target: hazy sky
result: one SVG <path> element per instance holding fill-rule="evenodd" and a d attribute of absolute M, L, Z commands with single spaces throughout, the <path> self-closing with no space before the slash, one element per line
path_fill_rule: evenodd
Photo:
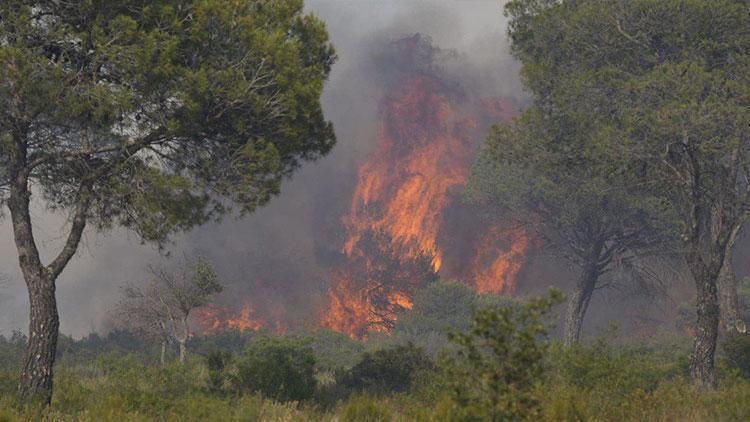
<path fill-rule="evenodd" d="M 374 144 L 376 131 L 376 110 L 379 93 L 374 85 L 370 54 L 378 43 L 418 32 L 432 37 L 436 45 L 462 53 L 459 63 L 471 78 L 465 82 L 491 95 L 521 96 L 516 76 L 517 64 L 508 56 L 505 38 L 505 21 L 500 0 L 456 0 L 428 1 L 406 0 L 307 0 L 307 9 L 325 20 L 340 59 L 333 69 L 323 99 L 325 112 L 337 129 L 338 144 L 330 155 L 315 163 L 308 164 L 283 186 L 281 195 L 260 211 L 241 221 L 230 219 L 221 224 L 204 227 L 177 238 L 171 250 L 178 256 L 184 251 L 200 251 L 212 257 L 232 279 L 232 294 L 247 294 L 253 279 L 252 271 L 247 271 L 246 261 L 263 261 L 263 254 L 275 250 L 297 264 L 315 261 L 315 238 L 321 218 L 339 218 L 320 215 L 321 202 L 348 194 L 342 190 L 355 165 L 363 159 Z M 59 278 L 57 290 L 62 332 L 78 336 L 103 327 L 107 312 L 118 298 L 118 286 L 128 281 L 144 278 L 144 266 L 165 259 L 151 246 L 141 245 L 137 236 L 119 230 L 103 235 L 88 231 L 78 255 Z M 19 271 L 8 218 L 0 226 L 0 267 L 9 279 L 5 287 L 0 288 L 0 330 L 26 329 L 28 315 L 26 292 Z M 64 218 L 47 214 L 39 207 L 34 213 L 36 236 L 43 250 L 57 251 L 63 235 Z M 299 295 L 304 301 L 306 289 L 321 290 L 324 286 L 307 286 L 297 289 L 293 280 L 279 294 Z"/>

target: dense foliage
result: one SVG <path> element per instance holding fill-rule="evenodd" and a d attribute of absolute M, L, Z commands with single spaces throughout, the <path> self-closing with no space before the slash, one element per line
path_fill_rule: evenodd
<path fill-rule="evenodd" d="M 311 347 L 299 341 L 270 337 L 264 337 L 250 344 L 244 353 L 239 359 L 237 376 L 239 387 L 250 392 L 260 392 L 270 398 L 280 401 L 298 401 L 309 399 L 315 393 L 316 381 L 314 374 L 315 358 Z"/>
<path fill-rule="evenodd" d="M 216 390 L 213 377 L 217 368 L 204 357 L 192 355 L 185 365 L 160 366 L 155 358 L 145 363 L 146 354 L 117 352 L 113 346 L 100 349 L 86 349 L 84 359 L 60 359 L 58 367 L 58 380 L 51 407 L 45 410 L 21 405 L 14 399 L 16 388 L 15 372 L 0 368 L 0 419 L 12 421 L 38 420 L 44 417 L 54 420 L 151 420 L 220 421 L 243 420 L 327 421 L 337 417 L 343 421 L 388 420 L 472 420 L 469 415 L 482 415 L 483 407 L 458 406 L 441 372 L 446 368 L 439 363 L 408 392 L 375 396 L 356 394 L 331 400 L 323 395 L 327 390 L 321 381 L 315 395 L 300 403 L 286 403 L 272 399 L 260 393 L 252 394 L 229 390 L 234 374 L 232 367 L 241 357 L 236 355 L 226 362 L 229 383 Z M 674 343 L 666 340 L 646 345 L 613 344 L 614 339 L 601 339 L 590 346 L 580 345 L 570 349 L 553 347 L 544 354 L 544 369 L 531 394 L 538 404 L 533 417 L 519 418 L 542 421 L 595 420 L 627 421 L 632 420 L 743 420 L 750 417 L 750 383 L 724 364 L 724 357 L 719 362 L 721 387 L 715 392 L 700 392 L 687 385 L 689 345 L 684 341 Z M 316 371 L 317 379 L 327 379 L 326 372 Z M 76 348 L 84 353 L 84 346 Z M 318 354 L 317 359 L 327 358 Z"/>
<path fill-rule="evenodd" d="M 496 162 L 519 161 L 518 169 L 532 171 L 531 200 L 546 209 L 552 207 L 575 208 L 580 204 L 592 211 L 591 221 L 610 215 L 606 209 L 613 204 L 621 213 L 604 225 L 585 224 L 581 234 L 621 228 L 625 240 L 645 229 L 649 235 L 678 223 L 681 255 L 695 282 L 697 315 L 692 366 L 693 383 L 706 387 L 715 386 L 714 359 L 719 322 L 719 275 L 744 223 L 750 216 L 747 211 L 750 200 L 750 135 L 746 128 L 750 119 L 750 17 L 746 0 L 635 0 L 597 1 L 513 0 L 506 4 L 512 53 L 522 62 L 522 78 L 533 99 L 533 105 L 523 113 L 516 128 L 499 128 L 492 135 L 488 150 L 495 152 Z M 574 190 L 558 190 L 558 186 L 570 186 L 570 179 L 577 180 L 577 192 L 593 192 L 594 202 L 581 201 Z M 724 288 L 728 297 L 736 286 L 730 282 Z M 596 249 L 596 242 L 587 241 L 588 247 Z M 651 221 L 652 209 L 658 219 Z"/>
<path fill-rule="evenodd" d="M 727 338 L 720 349 L 719 372 L 722 387 L 714 393 L 700 393 L 688 385 L 690 349 L 686 338 L 663 335 L 648 343 L 634 343 L 614 332 L 590 344 L 566 348 L 547 344 L 544 334 L 550 299 L 506 302 L 484 297 L 459 328 L 450 328 L 452 344 L 433 360 L 408 341 L 422 338 L 420 332 L 400 335 L 401 346 L 374 338 L 364 343 L 327 331 L 299 331 L 282 336 L 252 331 L 231 331 L 192 338 L 189 344 L 193 352 L 184 365 L 159 363 L 157 345 L 132 332 L 114 331 L 106 335 L 92 335 L 79 339 L 62 336 L 57 369 L 59 376 L 51 407 L 45 410 L 17 403 L 15 375 L 26 337 L 21 334 L 0 338 L 0 420 L 59 419 L 94 420 L 330 420 L 338 416 L 339 420 L 473 420 L 502 419 L 555 421 L 572 420 L 738 420 L 750 416 L 750 379 L 745 368 L 750 367 L 750 353 Z M 451 327 L 456 315 L 434 313 L 430 319 L 436 326 Z M 441 298 L 437 291 L 457 289 L 453 284 L 426 287 L 419 296 Z M 173 343 L 168 349 L 173 363 L 177 348 Z M 434 301 L 424 299 L 419 315 Z"/>
<path fill-rule="evenodd" d="M 504 296 L 489 294 L 478 294 L 470 287 L 463 283 L 442 281 L 431 284 L 415 293 L 412 309 L 399 313 L 392 335 L 391 343 L 404 344 L 412 342 L 433 358 L 437 356 L 441 349 L 448 345 L 446 333 L 452 331 L 466 331 L 471 325 L 472 312 L 477 309 L 488 306 L 509 303 L 510 299 Z"/>
<path fill-rule="evenodd" d="M 339 381 L 345 388 L 359 392 L 367 392 L 371 394 L 383 394 L 408 391 L 417 384 L 419 377 L 426 371 L 433 370 L 433 364 L 429 357 L 419 348 L 410 343 L 378 350 L 371 353 L 367 352 L 363 354 L 360 361 L 350 369 L 342 374 Z"/>
<path fill-rule="evenodd" d="M 22 366 L 21 387 L 27 397 L 49 401 L 59 324 L 54 283 L 78 250 L 86 226 L 104 231 L 118 225 L 136 232 L 143 240 L 162 244 L 175 232 L 187 230 L 226 213 L 231 208 L 248 214 L 280 192 L 281 181 L 306 161 L 328 153 L 335 141 L 332 125 L 324 118 L 320 101 L 323 85 L 336 58 L 323 21 L 304 12 L 304 0 L 159 0 L 155 1 L 85 0 L 12 0 L 0 3 L 0 184 L 0 203 L 9 210 L 20 266 L 30 297 L 30 334 Z M 39 250 L 30 211 L 32 194 L 48 210 L 67 213 L 71 218 L 64 244 L 48 263 Z"/>
<path fill-rule="evenodd" d="M 465 332 L 451 333 L 450 340 L 457 345 L 457 352 L 448 361 L 449 384 L 462 418 L 477 420 L 515 420 L 534 417 L 538 413 L 540 405 L 534 390 L 543 373 L 543 363 L 547 349 L 548 317 L 554 305 L 562 301 L 561 292 L 553 291 L 549 298 L 539 298 L 526 303 L 480 309 L 474 315 L 470 329 Z"/>

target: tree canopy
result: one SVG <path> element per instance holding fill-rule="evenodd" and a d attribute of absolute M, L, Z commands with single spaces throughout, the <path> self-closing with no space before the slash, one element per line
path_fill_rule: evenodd
<path fill-rule="evenodd" d="M 318 100 L 335 55 L 322 22 L 313 16 L 302 14 L 303 1 L 213 1 L 9 1 L 0 6 L 0 63 L 4 77 L 0 84 L 2 152 L 3 186 L 9 186 L 10 169 L 20 166 L 51 208 L 75 208 L 83 197 L 89 198 L 81 214 L 102 228 L 117 224 L 134 229 L 147 240 L 163 240 L 171 231 L 188 228 L 225 209 L 226 197 L 243 212 L 252 211 L 279 191 L 280 180 L 303 162 L 329 152 L 335 140 L 331 124 L 325 120 Z"/>
<path fill-rule="evenodd" d="M 335 141 L 332 125 L 324 118 L 320 102 L 323 85 L 336 57 L 322 20 L 303 12 L 303 0 L 124 0 L 11 0 L 0 3 L 0 182 L 0 200 L 9 207 L 22 273 L 29 289 L 31 306 L 30 336 L 23 369 L 22 394 L 41 393 L 49 401 L 58 322 L 53 283 L 75 253 L 86 225 L 102 230 L 121 225 L 138 233 L 144 241 L 163 242 L 175 231 L 186 230 L 236 208 L 241 213 L 251 212 L 279 192 L 281 181 L 304 162 L 328 153 Z M 50 210 L 70 213 L 70 226 L 65 245 L 51 263 L 43 265 L 34 237 L 29 207 L 33 194 Z"/>
<path fill-rule="evenodd" d="M 574 137 L 586 140 L 583 151 L 606 151 L 625 177 L 634 181 L 639 191 L 651 192 L 668 204 L 680 225 L 684 256 L 695 280 L 698 293 L 698 330 L 691 364 L 693 379 L 700 385 L 714 385 L 713 363 L 718 321 L 717 278 L 738 231 L 748 218 L 750 140 L 747 128 L 750 121 L 750 15 L 748 2 L 738 0 L 597 1 L 514 0 L 508 3 L 506 10 L 511 19 L 509 31 L 513 52 L 523 63 L 522 78 L 533 96 L 542 121 L 569 124 L 592 137 Z M 598 157 L 592 156 L 585 164 L 596 170 Z"/>

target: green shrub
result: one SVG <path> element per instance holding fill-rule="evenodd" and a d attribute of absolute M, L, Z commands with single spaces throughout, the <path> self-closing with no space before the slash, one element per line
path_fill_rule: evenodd
<path fill-rule="evenodd" d="M 8 397 L 16 394 L 18 379 L 19 372 L 15 369 L 6 369 L 0 368 L 0 397 Z"/>
<path fill-rule="evenodd" d="M 81 377 L 73 371 L 67 370 L 57 371 L 54 385 L 53 404 L 56 410 L 67 413 L 74 413 L 83 411 L 90 403 L 89 399 L 92 395 L 92 391 L 83 385 Z"/>
<path fill-rule="evenodd" d="M 366 395 L 355 396 L 343 405 L 341 412 L 340 419 L 343 422 L 386 422 L 392 420 L 392 414 L 389 408 L 381 401 Z"/>
<path fill-rule="evenodd" d="M 730 368 L 738 371 L 740 375 L 747 379 L 750 379 L 750 337 L 749 335 L 733 332 L 728 334 L 722 343 L 722 347 L 726 360 L 726 365 Z"/>
<path fill-rule="evenodd" d="M 509 305 L 482 308 L 474 314 L 472 327 L 468 332 L 450 334 L 449 339 L 457 347 L 455 356 L 449 356 L 445 362 L 448 370 L 448 383 L 461 420 L 515 420 L 531 418 L 539 413 L 540 405 L 537 390 L 542 378 L 547 347 L 547 329 L 545 321 L 554 305 L 562 301 L 562 294 L 554 289 L 548 297 L 534 299 L 525 304 L 514 303 Z"/>
<path fill-rule="evenodd" d="M 209 386 L 211 391 L 216 393 L 225 391 L 229 389 L 229 385 L 231 381 L 231 376 L 228 370 L 228 368 L 232 360 L 232 356 L 231 352 L 223 350 L 212 350 L 205 358 L 209 376 Z"/>
<path fill-rule="evenodd" d="M 639 389 L 649 392 L 655 390 L 662 381 L 668 380 L 687 374 L 688 363 L 687 352 L 676 348 L 662 350 L 640 346 L 625 346 L 613 347 L 604 338 L 600 338 L 590 346 L 577 345 L 569 348 L 556 347 L 550 355 L 550 382 L 558 384 L 563 383 L 572 385 L 580 389 L 587 390 L 609 391 L 610 395 L 614 394 L 623 395 Z"/>
<path fill-rule="evenodd" d="M 20 369 L 21 359 L 27 340 L 26 335 L 19 331 L 14 330 L 10 338 L 0 335 L 0 369 L 11 370 L 15 370 Z"/>
<path fill-rule="evenodd" d="M 250 344 L 238 364 L 238 382 L 241 388 L 250 392 L 260 392 L 270 398 L 281 401 L 299 401 L 311 398 L 315 392 L 316 380 L 314 375 L 315 359 L 311 347 L 296 340 L 273 337 L 266 337 Z"/>
<path fill-rule="evenodd" d="M 319 371 L 334 371 L 344 369 L 349 369 L 359 361 L 364 350 L 364 343 L 351 339 L 348 335 L 323 328 L 308 334 L 303 333 L 302 336 L 310 339 L 310 344 L 315 354 L 316 360 L 316 366 Z"/>
<path fill-rule="evenodd" d="M 383 394 L 393 392 L 404 392 L 410 390 L 419 376 L 425 371 L 433 369 L 433 363 L 421 348 L 415 347 L 412 343 L 380 350 L 370 353 L 365 353 L 360 362 L 340 376 L 339 382 L 347 389 L 361 392 L 365 391 L 374 394 Z"/>

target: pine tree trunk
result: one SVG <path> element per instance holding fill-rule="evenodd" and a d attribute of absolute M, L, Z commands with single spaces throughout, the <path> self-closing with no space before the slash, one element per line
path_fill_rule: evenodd
<path fill-rule="evenodd" d="M 17 139 L 13 149 L 14 161 L 10 168 L 10 193 L 7 204 L 10 212 L 14 237 L 20 266 L 29 293 L 30 313 L 29 338 L 22 360 L 22 370 L 19 385 L 20 397 L 26 401 L 39 400 L 46 404 L 51 403 L 53 378 L 53 368 L 58 338 L 59 320 L 55 296 L 55 274 L 42 265 L 33 234 L 30 212 L 30 204 L 31 194 L 28 188 L 28 174 L 24 166 L 26 158 L 25 144 Z"/>
<path fill-rule="evenodd" d="M 160 361 L 160 363 L 163 367 L 166 363 L 166 357 L 167 345 L 166 341 L 162 341 L 161 344 Z"/>
<path fill-rule="evenodd" d="M 569 296 L 565 321 L 563 342 L 567 346 L 571 346 L 580 340 L 584 318 L 599 275 L 598 267 L 597 267 L 602 247 L 600 242 L 595 245 L 593 245 L 589 254 L 579 279 L 574 289 Z"/>
<path fill-rule="evenodd" d="M 186 341 L 184 340 L 180 340 L 179 343 L 179 361 L 182 365 L 185 361 L 187 351 L 186 350 Z"/>
<path fill-rule="evenodd" d="M 733 257 L 733 248 L 737 236 L 734 235 L 727 246 L 723 264 L 718 279 L 718 290 L 721 320 L 726 331 L 729 332 L 736 331 L 742 333 L 746 333 L 746 325 L 742 318 L 739 307 L 739 302 L 737 288 L 737 281 L 732 263 Z"/>
<path fill-rule="evenodd" d="M 184 363 L 187 355 L 186 343 L 190 336 L 190 332 L 187 317 L 187 315 L 185 315 L 182 320 L 183 336 L 179 342 L 179 361 L 182 365 Z"/>
<path fill-rule="evenodd" d="M 564 343 L 567 347 L 579 342 L 582 330 L 583 320 L 589 304 L 596 280 L 596 276 L 589 273 L 584 273 L 581 277 L 575 288 L 571 293 L 568 302 L 565 322 L 564 339 Z"/>
<path fill-rule="evenodd" d="M 56 302 L 54 281 L 43 275 L 35 278 L 26 280 L 29 292 L 30 312 L 29 339 L 23 357 L 22 373 L 19 387 L 21 396 L 26 400 L 40 400 L 48 405 L 51 400 L 53 377 L 53 371 L 58 337 L 59 319 Z"/>
<path fill-rule="evenodd" d="M 696 285 L 696 301 L 697 313 L 696 330 L 693 351 L 690 362 L 691 377 L 694 384 L 702 388 L 714 388 L 716 384 L 714 361 L 717 341 L 719 321 L 719 311 L 717 285 L 718 274 L 712 274 L 705 265 L 694 265 L 693 274 Z"/>

